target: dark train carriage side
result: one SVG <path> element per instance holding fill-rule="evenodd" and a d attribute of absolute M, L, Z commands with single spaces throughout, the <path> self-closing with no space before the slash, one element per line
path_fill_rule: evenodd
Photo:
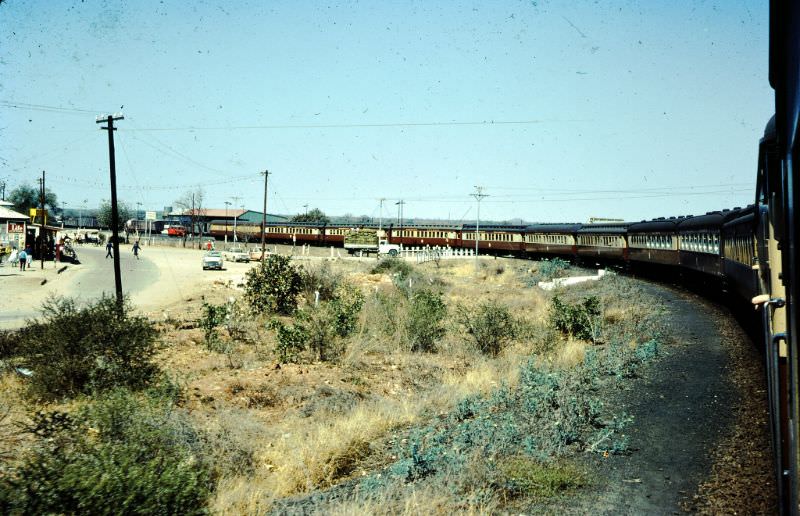
<path fill-rule="evenodd" d="M 676 230 L 678 223 L 683 219 L 673 218 L 667 219 L 663 218 L 631 224 L 628 228 L 628 253 L 629 261 L 639 264 L 652 264 L 674 266 L 679 265 L 678 239 Z"/>
<path fill-rule="evenodd" d="M 561 256 L 573 258 L 577 255 L 577 233 L 583 224 L 565 224 L 551 223 L 549 224 L 536 224 L 527 226 L 523 231 L 524 251 L 528 254 L 536 256 Z"/>
<path fill-rule="evenodd" d="M 579 258 L 586 260 L 592 259 L 601 261 L 622 262 L 627 260 L 628 249 L 626 236 L 629 223 L 584 224 L 577 232 L 577 253 Z"/>
<path fill-rule="evenodd" d="M 755 206 L 749 206 L 728 216 L 722 226 L 721 232 L 722 246 L 722 269 L 725 280 L 726 287 L 736 293 L 740 298 L 749 302 L 759 292 L 758 270 L 753 267 L 757 264 L 754 233 L 755 223 Z"/>
<path fill-rule="evenodd" d="M 722 273 L 720 250 L 720 229 L 727 213 L 717 211 L 694 217 L 686 218 L 677 225 L 678 239 L 679 260 L 680 266 L 691 271 L 699 272 L 720 280 Z"/>
<path fill-rule="evenodd" d="M 479 253 L 492 254 L 521 254 L 524 250 L 523 234 L 526 226 L 522 225 L 484 225 L 482 224 L 477 227 L 478 237 L 478 245 Z M 461 231 L 461 247 L 469 249 L 475 249 L 476 228 L 476 224 L 464 224 Z"/>

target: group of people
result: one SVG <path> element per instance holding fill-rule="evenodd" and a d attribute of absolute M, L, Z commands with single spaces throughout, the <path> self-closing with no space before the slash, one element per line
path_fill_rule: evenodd
<path fill-rule="evenodd" d="M 110 239 L 106 245 L 107 254 L 106 255 L 106 259 L 113 258 L 113 244 Z M 139 258 L 139 251 L 142 250 L 138 240 L 134 242 L 132 249 L 135 257 L 138 261 Z"/>
<path fill-rule="evenodd" d="M 21 271 L 25 271 L 31 265 L 33 258 L 33 251 L 31 247 L 27 245 L 27 247 L 18 251 L 15 247 L 12 251 L 9 258 L 9 263 L 15 266 L 18 264 Z"/>

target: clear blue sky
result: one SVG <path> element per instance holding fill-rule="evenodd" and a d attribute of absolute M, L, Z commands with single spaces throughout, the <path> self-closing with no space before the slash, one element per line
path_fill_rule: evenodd
<path fill-rule="evenodd" d="M 386 198 L 383 217 L 396 217 L 395 201 L 405 199 L 405 216 L 475 220 L 474 185 L 484 186 L 481 219 L 545 221 L 585 221 L 590 215 L 634 219 L 702 212 L 752 203 L 758 142 L 773 105 L 767 78 L 767 1 L 509 1 L 273 2 L 65 0 L 5 0 L 0 5 L 0 177 L 11 189 L 21 183 L 33 184 L 45 169 L 48 184 L 70 208 L 99 205 L 109 194 L 107 136 L 94 121 L 96 113 L 123 112 L 116 135 L 119 197 L 133 206 L 158 210 L 200 185 L 208 207 L 224 207 L 225 200 L 260 210 L 264 190 L 259 170 L 270 169 L 269 212 L 302 213 L 305 203 L 331 214 L 379 215 L 379 198 Z"/>

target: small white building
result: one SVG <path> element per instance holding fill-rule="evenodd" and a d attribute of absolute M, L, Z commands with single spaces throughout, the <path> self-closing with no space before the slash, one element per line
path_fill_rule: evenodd
<path fill-rule="evenodd" d="M 13 204 L 7 201 L 0 201 L 0 255 L 4 252 L 9 252 L 13 248 L 23 249 L 26 239 L 26 228 L 29 220 L 27 216 L 12 209 Z"/>

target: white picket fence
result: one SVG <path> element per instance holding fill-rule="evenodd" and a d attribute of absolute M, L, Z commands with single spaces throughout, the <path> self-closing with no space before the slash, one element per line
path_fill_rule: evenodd
<path fill-rule="evenodd" d="M 446 247 L 426 247 L 424 248 L 414 247 L 412 248 L 405 248 L 401 250 L 401 256 L 407 259 L 416 259 L 416 263 L 423 263 L 431 261 L 436 261 L 444 259 L 453 259 L 474 257 L 474 249 L 457 249 Z"/>

